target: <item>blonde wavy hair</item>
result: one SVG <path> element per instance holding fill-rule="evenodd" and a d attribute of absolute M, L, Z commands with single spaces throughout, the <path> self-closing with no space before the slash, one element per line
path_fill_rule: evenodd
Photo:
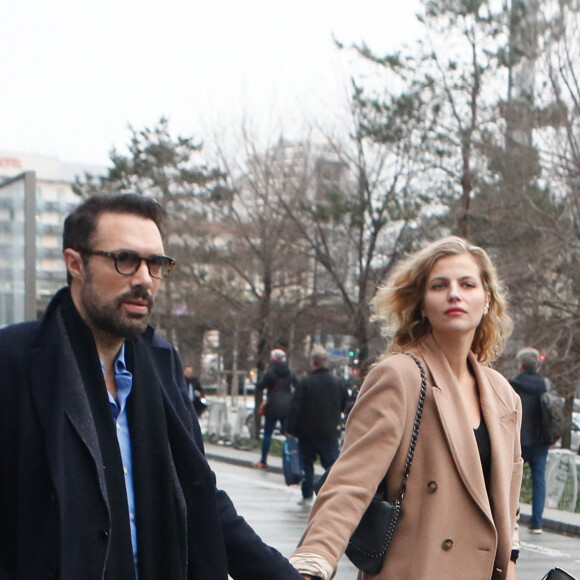
<path fill-rule="evenodd" d="M 397 265 L 385 283 L 378 291 L 374 300 L 377 316 L 386 319 L 388 329 L 394 332 L 394 338 L 387 352 L 401 352 L 415 346 L 432 331 L 428 320 L 423 319 L 421 310 L 423 305 L 427 279 L 435 263 L 443 257 L 468 253 L 474 258 L 479 266 L 483 286 L 489 297 L 489 311 L 482 319 L 476 330 L 471 347 L 479 362 L 489 364 L 501 355 L 504 345 L 512 330 L 512 321 L 508 314 L 504 288 L 487 252 L 482 248 L 470 244 L 467 240 L 454 236 L 449 236 L 433 242 Z"/>

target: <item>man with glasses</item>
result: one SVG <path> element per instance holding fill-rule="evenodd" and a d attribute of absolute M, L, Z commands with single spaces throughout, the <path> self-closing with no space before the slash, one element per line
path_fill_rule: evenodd
<path fill-rule="evenodd" d="M 63 246 L 68 285 L 53 298 L 42 321 L 19 324 L 0 330 L 0 579 L 123 580 L 227 580 L 228 574 L 235 579 L 289 580 L 302 578 L 279 553 L 264 544 L 237 512 L 225 492 L 218 490 L 204 455 L 199 424 L 184 387 L 182 364 L 174 348 L 147 325 L 160 283 L 175 263 L 165 254 L 162 240 L 163 210 L 154 200 L 134 195 L 91 197 L 68 216 L 64 224 Z"/>

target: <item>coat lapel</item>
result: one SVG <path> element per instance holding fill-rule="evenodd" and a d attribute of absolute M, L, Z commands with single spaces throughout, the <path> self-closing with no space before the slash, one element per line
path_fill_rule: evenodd
<path fill-rule="evenodd" d="M 491 446 L 491 467 L 490 496 L 495 497 L 502 497 L 511 484 L 511 478 L 513 471 L 513 455 L 511 446 L 505 444 L 509 441 L 513 441 L 514 425 L 517 420 L 517 411 L 511 407 L 502 399 L 489 375 L 485 373 L 481 365 L 473 363 L 479 388 L 482 413 L 488 429 Z M 494 520 L 497 528 L 501 525 L 501 521 L 506 518 L 506 513 L 501 510 L 494 514 Z"/>
<path fill-rule="evenodd" d="M 89 402 L 63 320 L 58 312 L 53 311 L 51 316 L 43 322 L 39 332 L 37 346 L 34 350 L 31 374 L 31 391 L 47 443 L 47 452 L 51 473 L 56 487 L 63 489 L 67 467 L 74 463 L 74 458 L 64 458 L 64 439 L 70 431 L 66 423 L 68 419 L 76 436 L 80 438 L 93 459 L 99 480 L 99 486 L 106 501 L 107 495 L 102 461 L 96 429 L 90 410 Z"/>
<path fill-rule="evenodd" d="M 459 391 L 459 386 L 444 356 L 437 347 L 432 338 L 428 337 L 421 346 L 421 352 L 432 377 L 435 404 L 447 443 L 461 479 L 476 503 L 491 521 L 492 515 L 476 440 L 472 427 L 469 421 L 468 414 Z"/>

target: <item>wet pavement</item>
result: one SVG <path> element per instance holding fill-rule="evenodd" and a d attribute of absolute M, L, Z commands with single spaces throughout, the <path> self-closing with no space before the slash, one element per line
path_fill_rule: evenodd
<path fill-rule="evenodd" d="M 269 470 L 259 470 L 248 467 L 260 457 L 257 451 L 241 451 L 228 446 L 208 444 L 206 450 L 210 463 L 216 474 L 219 487 L 227 491 L 239 512 L 266 541 L 287 556 L 293 552 L 305 528 L 310 506 L 302 506 L 297 503 L 301 497 L 299 486 L 285 487 L 281 469 L 281 458 L 269 457 Z M 533 535 L 524 527 L 521 532 L 522 545 L 520 558 L 517 565 L 517 580 L 540 580 L 550 568 L 557 565 L 567 570 L 580 580 L 580 537 L 546 531 L 541 535 Z M 335 580 L 356 580 L 356 568 L 343 556 Z M 574 530 L 580 518 L 580 514 L 569 514 L 570 524 Z M 548 510 L 547 516 L 563 518 L 558 510 Z M 524 514 L 530 507 L 524 505 L 521 510 Z M 464 578 L 469 578 L 468 572 Z"/>

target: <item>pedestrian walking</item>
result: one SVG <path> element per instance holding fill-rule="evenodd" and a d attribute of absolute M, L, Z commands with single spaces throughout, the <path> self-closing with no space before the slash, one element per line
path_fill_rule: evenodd
<path fill-rule="evenodd" d="M 314 345 L 310 359 L 312 372 L 298 383 L 287 428 L 289 433 L 298 437 L 304 475 L 301 487 L 302 499 L 299 503 L 308 503 L 313 499 L 314 463 L 318 456 L 324 469 L 328 471 L 339 455 L 339 439 L 341 428 L 341 417 L 348 399 L 348 393 L 345 383 L 328 370 L 328 352 L 320 345 Z"/>
<path fill-rule="evenodd" d="M 208 404 L 204 394 L 203 389 L 199 380 L 195 375 L 192 365 L 184 365 L 184 379 L 189 398 L 193 405 L 198 418 L 200 417 L 207 408 Z"/>
<path fill-rule="evenodd" d="M 291 407 L 293 392 L 295 385 L 295 377 L 288 367 L 286 353 L 281 349 L 275 349 L 271 351 L 269 368 L 258 383 L 257 388 L 265 392 L 265 400 L 262 404 L 261 413 L 265 416 L 264 433 L 262 443 L 260 462 L 252 463 L 254 467 L 261 469 L 267 468 L 267 459 L 274 430 L 278 424 L 282 433 L 286 433 L 286 423 Z"/>
<path fill-rule="evenodd" d="M 388 322 L 393 338 L 386 357 L 370 370 L 348 419 L 342 449 L 314 503 L 305 533 L 291 561 L 306 578 L 331 579 L 351 536 L 378 489 L 391 502 L 402 500 L 402 511 L 378 574 L 361 573 L 358 580 L 444 580 L 466 578 L 473 580 L 514 580 L 519 544 L 517 522 L 522 466 L 520 439 L 521 402 L 505 378 L 488 366 L 500 353 L 512 327 L 496 271 L 486 252 L 460 238 L 448 237 L 434 242 L 397 265 L 376 298 L 377 314 Z M 426 390 L 412 464 L 403 495 L 402 484 L 423 383 Z M 424 384 L 417 361 L 425 372 Z"/>
<path fill-rule="evenodd" d="M 147 324 L 161 280 L 169 274 L 175 260 L 165 255 L 162 238 L 163 210 L 155 200 L 137 195 L 97 196 L 84 201 L 65 219 L 63 245 L 68 285 L 55 295 L 41 321 L 14 325 L 0 330 L 0 575 L 1 579 L 120 580 L 213 580 L 242 579 L 301 578 L 280 553 L 265 545 L 235 509 L 226 493 L 216 488 L 214 477 L 205 457 L 199 423 L 186 392 L 181 361 L 175 349 Z"/>
<path fill-rule="evenodd" d="M 522 404 L 522 417 L 521 434 L 522 458 L 530 465 L 532 480 L 532 513 L 529 525 L 530 532 L 536 534 L 542 533 L 543 515 L 546 493 L 545 471 L 549 449 L 549 445 L 544 442 L 540 431 L 542 419 L 541 395 L 548 390 L 553 390 L 551 383 L 538 372 L 541 366 L 540 352 L 533 347 L 525 347 L 518 352 L 516 357 L 519 364 L 519 375 L 510 381 L 511 385 L 521 398 Z"/>

